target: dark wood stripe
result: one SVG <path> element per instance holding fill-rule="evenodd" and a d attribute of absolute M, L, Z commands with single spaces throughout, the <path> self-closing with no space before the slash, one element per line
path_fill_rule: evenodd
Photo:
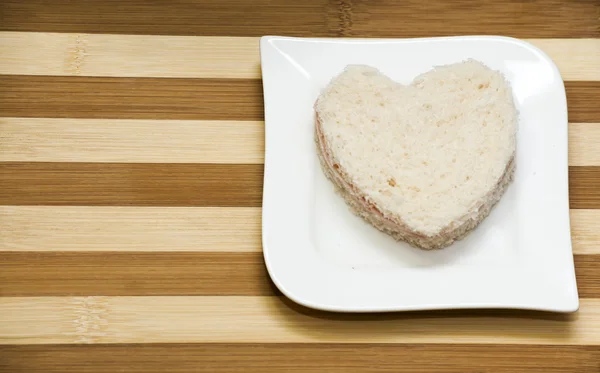
<path fill-rule="evenodd" d="M 258 207 L 262 202 L 263 165 L 211 164 L 139 164 L 117 163 L 72 163 L 2 162 L 0 166 L 0 205 L 59 205 L 136 206 L 235 206 Z M 570 200 L 572 209 L 600 209 L 600 166 L 571 166 L 569 170 Z"/>
<path fill-rule="evenodd" d="M 575 255 L 574 257 L 577 280 L 579 295 L 582 298 L 596 298 L 600 297 L 600 255 Z"/>
<path fill-rule="evenodd" d="M 114 252 L 0 252 L 0 296 L 79 296 L 102 295 L 108 296 L 163 295 L 280 295 L 267 274 L 261 253 L 245 253 L 241 252 L 219 253 L 208 252 L 198 253 L 171 252 L 145 253 Z"/>
<path fill-rule="evenodd" d="M 358 0 L 307 0 L 303 1 L 285 0 L 256 0 L 251 3 L 233 0 L 216 2 L 209 0 L 159 0 L 155 1 L 133 0 L 120 3 L 117 9 L 112 2 L 100 0 L 72 1 L 65 0 L 4 0 L 0 3 L 2 18 L 0 30 L 101 33 L 194 35 L 260 36 L 267 34 L 281 34 L 299 36 L 338 36 L 405 37 L 472 34 L 496 34 L 520 37 L 599 37 L 598 17 L 600 6 L 596 0 L 549 0 L 535 1 L 521 0 L 445 1 L 425 2 L 418 0 L 406 0 L 399 3 L 393 0 L 364 1 Z"/>
<path fill-rule="evenodd" d="M 543 345 L 473 344 L 252 344 L 134 344 L 64 345 L 0 345 L 0 366 L 5 372 L 52 373 L 82 372 L 93 373 L 121 371 L 145 373 L 171 372 L 175 373 L 196 372 L 218 373 L 233 372 L 295 372 L 328 372 L 333 373 L 350 371 L 354 373 L 369 372 L 391 372 L 464 373 L 471 372 L 504 373 L 526 372 L 533 373 L 597 373 L 600 368 L 600 349 L 596 346 Z"/>
<path fill-rule="evenodd" d="M 255 0 L 251 2 L 235 0 L 218 1 L 206 0 L 156 0 L 152 1 L 138 0 L 120 2 L 117 9 L 113 3 L 101 0 L 87 0 L 83 2 L 63 0 L 44 0 L 2 1 L 4 20 L 0 28 L 4 30 L 65 32 L 136 34 L 193 35 L 260 36 L 267 34 L 276 34 L 322 36 L 328 35 L 328 18 L 335 17 L 337 6 L 328 0 L 306 0 L 302 1 L 284 0 Z"/>
<path fill-rule="evenodd" d="M 234 295 L 255 296 L 280 295 L 268 276 L 261 253 L 227 252 L 108 252 L 8 252 L 0 252 L 0 296 L 120 296 L 181 295 Z M 580 298 L 600 298 L 600 255 L 575 255 L 575 262 Z"/>
<path fill-rule="evenodd" d="M 476 34 L 501 35 L 525 38 L 551 38 L 596 37 L 600 36 L 600 27 L 597 22 L 600 11 L 600 4 L 595 0 L 570 1 L 558 0 L 529 1 L 525 0 L 504 0 L 500 1 L 490 0 L 476 1 L 466 0 L 421 2 L 420 0 L 413 0 L 398 2 L 394 0 L 379 0 L 375 5 L 370 1 L 341 1 L 339 17 L 349 14 L 349 20 L 343 23 L 349 25 L 342 28 L 345 35 L 354 36 L 398 37 L 471 35 Z M 349 4 L 350 10 L 344 11 L 344 4 Z"/>
<path fill-rule="evenodd" d="M 120 206 L 124 205 L 149 206 L 261 206 L 262 197 L 263 165 L 213 164 L 137 164 L 115 163 L 8 163 L 0 163 L 0 205 L 81 205 Z"/>
<path fill-rule="evenodd" d="M 600 81 L 586 81 L 580 82 L 566 81 L 565 84 L 568 106 L 568 111 L 569 121 L 574 123 L 581 122 L 591 122 L 593 123 L 600 122 Z M 600 24 L 600 18 L 598 23 Z"/>
<path fill-rule="evenodd" d="M 600 209 L 600 167 L 596 166 L 573 166 L 569 168 L 569 184 L 570 208 L 575 209 Z"/>
<path fill-rule="evenodd" d="M 40 76 L 0 75 L 0 116 L 30 117 L 150 119 L 258 120 L 263 118 L 263 107 L 262 84 L 260 80 L 228 79 L 128 78 Z"/>
<path fill-rule="evenodd" d="M 100 77 L 0 75 L 0 116 L 25 117 L 148 119 L 260 120 L 264 117 L 262 89 L 261 80 L 243 79 L 194 79 L 164 78 L 122 78 Z M 600 82 L 574 81 L 565 83 L 569 108 L 569 121 L 574 122 L 600 122 Z"/>

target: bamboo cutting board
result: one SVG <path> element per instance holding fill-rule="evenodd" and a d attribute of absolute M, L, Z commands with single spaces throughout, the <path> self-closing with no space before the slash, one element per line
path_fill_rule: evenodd
<path fill-rule="evenodd" d="M 282 372 L 561 372 L 600 372 L 600 4 L 599 0 L 405 1 L 377 0 L 238 1 L 179 0 L 131 1 L 3 0 L 0 7 L 0 370 L 8 372 Z M 572 236 L 581 307 L 576 315 L 564 315 L 519 311 L 452 311 L 370 315 L 341 315 L 310 310 L 289 302 L 272 286 L 264 267 L 260 237 L 264 131 L 258 37 L 267 34 L 302 36 L 391 37 L 497 34 L 526 39 L 551 55 L 565 80 L 569 110 L 569 157 Z"/>

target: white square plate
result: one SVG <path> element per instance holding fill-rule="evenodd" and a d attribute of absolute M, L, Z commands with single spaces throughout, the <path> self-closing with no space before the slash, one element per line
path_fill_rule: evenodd
<path fill-rule="evenodd" d="M 516 308 L 568 312 L 579 309 L 570 235 L 568 188 L 567 110 L 564 86 L 557 68 L 547 55 L 532 45 L 516 39 L 501 37 L 464 37 L 409 39 L 311 39 L 268 36 L 261 39 L 260 46 L 265 104 L 266 142 L 263 206 L 263 247 L 266 264 L 272 280 L 286 296 L 303 305 L 324 310 L 352 312 L 417 310 L 455 308 Z M 321 170 L 315 153 L 313 105 L 321 89 L 348 64 L 365 64 L 373 66 L 397 81 L 407 84 L 416 76 L 436 66 L 458 62 L 469 58 L 474 58 L 503 73 L 512 84 L 516 105 L 520 112 L 515 179 L 502 199 L 480 226 L 464 239 L 443 250 L 423 251 L 395 241 L 353 215 Z"/>

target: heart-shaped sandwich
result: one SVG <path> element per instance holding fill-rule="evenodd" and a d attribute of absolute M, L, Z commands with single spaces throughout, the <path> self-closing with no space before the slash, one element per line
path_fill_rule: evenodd
<path fill-rule="evenodd" d="M 408 86 L 396 82 L 369 66 L 349 66 L 325 88 L 315 103 L 317 147 L 323 170 L 355 212 L 377 228 L 395 238 L 424 249 L 442 248 L 463 237 L 482 221 L 501 197 L 512 179 L 514 171 L 518 114 L 514 104 L 510 86 L 501 73 L 490 69 L 477 61 L 469 61 L 438 67 L 419 76 Z"/>

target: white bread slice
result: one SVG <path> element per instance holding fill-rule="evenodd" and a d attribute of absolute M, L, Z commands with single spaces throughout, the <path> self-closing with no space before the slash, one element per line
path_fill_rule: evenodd
<path fill-rule="evenodd" d="M 513 177 L 518 117 L 509 84 L 501 74 L 474 60 L 439 67 L 418 77 L 408 87 L 393 81 L 370 66 L 349 66 L 325 88 L 315 103 L 317 148 L 324 172 L 335 184 L 346 201 L 356 213 L 379 229 L 398 239 L 424 249 L 442 248 L 463 237 L 483 220 L 503 194 Z"/>

